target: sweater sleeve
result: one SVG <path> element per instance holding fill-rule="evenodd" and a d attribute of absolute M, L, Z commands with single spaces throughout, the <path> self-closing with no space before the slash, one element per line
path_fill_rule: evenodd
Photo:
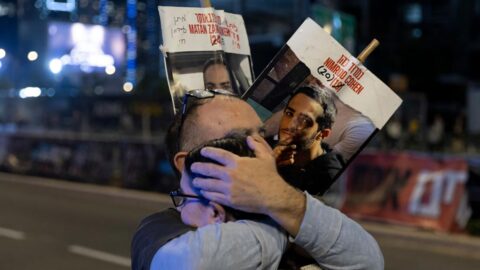
<path fill-rule="evenodd" d="M 294 243 L 305 249 L 323 268 L 330 269 L 384 269 L 384 263 L 383 256 L 375 239 L 358 224 L 337 210 L 327 206 L 307 193 L 307 208 L 299 232 L 294 240 Z"/>
<path fill-rule="evenodd" d="M 240 221 L 209 225 L 183 235 L 172 240 L 158 250 L 154 257 L 150 268 L 151 270 L 158 269 L 277 269 L 282 255 L 287 245 L 287 237 L 285 233 L 275 225 L 259 222 L 247 220 L 240 220 Z"/>

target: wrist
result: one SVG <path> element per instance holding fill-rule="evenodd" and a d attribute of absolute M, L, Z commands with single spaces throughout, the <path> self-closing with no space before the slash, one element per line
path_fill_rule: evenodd
<path fill-rule="evenodd" d="M 287 184 L 287 183 L 282 180 L 283 184 L 279 187 L 278 192 L 274 198 L 269 199 L 267 203 L 266 202 L 265 214 L 270 216 L 274 220 L 290 234 L 295 237 L 299 230 L 306 211 L 306 197 L 304 193 Z"/>

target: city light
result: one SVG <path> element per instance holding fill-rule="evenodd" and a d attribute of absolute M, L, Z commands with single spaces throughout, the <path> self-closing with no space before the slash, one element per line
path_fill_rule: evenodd
<path fill-rule="evenodd" d="M 105 70 L 106 74 L 111 75 L 112 75 L 116 72 L 116 68 L 112 65 L 108 66 L 105 68 Z"/>
<path fill-rule="evenodd" d="M 60 59 L 56 58 L 50 61 L 49 66 L 50 69 L 53 74 L 57 74 L 60 73 L 63 67 L 63 65 Z"/>
<path fill-rule="evenodd" d="M 28 60 L 30 61 L 34 61 L 38 59 L 38 53 L 35 51 L 30 51 L 27 56 Z"/>
<path fill-rule="evenodd" d="M 3 59 L 6 55 L 6 51 L 2 48 L 0 48 L 0 59 Z"/>
<path fill-rule="evenodd" d="M 100 95 L 104 93 L 104 88 L 101 86 L 97 86 L 94 88 L 94 92 L 96 95 Z"/>
<path fill-rule="evenodd" d="M 333 33 L 332 32 L 332 25 L 328 23 L 326 23 L 325 25 L 324 23 L 323 30 L 329 34 Z"/>
<path fill-rule="evenodd" d="M 60 57 L 63 65 L 68 65 L 79 66 L 85 71 L 91 70 L 91 67 L 104 67 L 113 66 L 115 61 L 113 56 L 103 51 L 103 45 L 105 41 L 105 28 L 97 25 L 93 26 L 89 26 L 79 23 L 74 23 L 71 27 L 70 33 L 73 44 L 73 48 L 66 54 Z"/>
<path fill-rule="evenodd" d="M 46 0 L 45 2 L 47 9 L 54 11 L 58 11 L 71 12 L 76 10 L 76 4 L 75 0 L 64 0 L 60 1 L 52 0 Z"/>
<path fill-rule="evenodd" d="M 48 88 L 47 91 L 47 96 L 49 97 L 53 97 L 55 94 L 55 89 L 51 88 Z"/>
<path fill-rule="evenodd" d="M 123 86 L 123 90 L 126 92 L 131 92 L 133 89 L 133 84 L 130 82 L 125 82 Z"/>
<path fill-rule="evenodd" d="M 19 93 L 20 98 L 25 99 L 23 98 L 37 97 L 41 95 L 41 89 L 37 87 L 27 87 L 20 90 Z"/>

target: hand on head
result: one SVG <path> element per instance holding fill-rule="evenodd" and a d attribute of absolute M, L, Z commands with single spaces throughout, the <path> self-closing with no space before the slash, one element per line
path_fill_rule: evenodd
<path fill-rule="evenodd" d="M 275 161 L 272 151 L 265 140 L 259 136 L 248 136 L 247 141 L 248 145 L 255 153 L 255 157 L 240 157 L 222 149 L 206 147 L 201 150 L 202 155 L 216 161 L 220 164 L 204 163 L 194 163 L 191 167 L 191 171 L 206 177 L 202 178 L 194 178 L 193 185 L 201 190 L 202 195 L 208 199 L 227 206 L 243 211 L 268 215 L 276 221 L 293 236 L 298 232 L 305 210 L 305 196 L 299 191 L 287 184 L 277 172 Z"/>
<path fill-rule="evenodd" d="M 249 136 L 247 139 L 248 146 L 255 152 L 255 157 L 241 157 L 225 150 L 216 148 L 206 147 L 201 151 L 202 155 L 216 161 L 222 165 L 210 163 L 194 163 L 191 168 L 193 172 L 200 174 L 209 178 L 196 178 L 193 182 L 194 186 L 202 190 L 202 195 L 209 199 L 228 206 L 241 210 L 250 212 L 266 214 L 264 207 L 269 201 L 268 195 L 273 186 L 284 183 L 283 179 L 279 176 L 276 170 L 275 161 L 271 149 L 265 141 L 259 136 Z"/>

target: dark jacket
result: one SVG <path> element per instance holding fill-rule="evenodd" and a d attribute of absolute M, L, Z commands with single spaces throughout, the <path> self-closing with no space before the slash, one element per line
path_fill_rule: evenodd
<path fill-rule="evenodd" d="M 195 230 L 195 228 L 184 224 L 181 219 L 180 214 L 176 209 L 170 208 L 151 215 L 142 220 L 133 237 L 131 247 L 131 270 L 149 270 L 153 258 L 158 249 L 171 240 L 189 231 Z"/>
<path fill-rule="evenodd" d="M 279 174 L 289 183 L 300 190 L 305 190 L 314 195 L 322 195 L 326 192 L 339 176 L 342 169 L 345 165 L 345 163 L 341 155 L 331 151 L 326 144 L 322 144 L 322 147 L 326 152 L 308 163 L 305 167 L 299 167 L 294 165 L 278 167 Z"/>

